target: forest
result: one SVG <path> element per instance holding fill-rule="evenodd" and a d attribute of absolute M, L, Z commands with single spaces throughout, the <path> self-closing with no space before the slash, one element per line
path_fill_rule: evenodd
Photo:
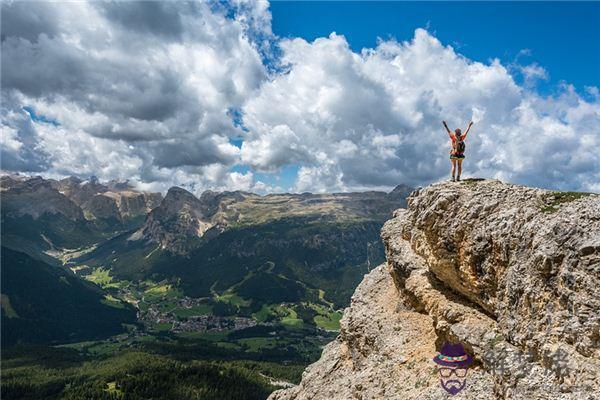
<path fill-rule="evenodd" d="M 74 399 L 106 400 L 125 399 L 129 400 L 166 399 L 180 400 L 193 399 L 211 400 L 236 399 L 242 400 L 265 399 L 276 387 L 270 383 L 274 381 L 298 382 L 304 366 L 300 364 L 283 365 L 265 361 L 243 360 L 191 360 L 182 355 L 162 355 L 139 349 L 133 349 L 104 356 L 94 356 L 82 353 L 73 348 L 61 347 L 32 346 L 22 347 L 17 346 L 3 351 L 1 397 L 5 399 Z"/>

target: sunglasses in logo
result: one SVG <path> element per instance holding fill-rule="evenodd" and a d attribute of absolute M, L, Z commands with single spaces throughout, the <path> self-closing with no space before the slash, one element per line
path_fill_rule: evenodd
<path fill-rule="evenodd" d="M 467 369 L 465 368 L 439 368 L 439 372 L 442 377 L 447 378 L 452 376 L 453 374 L 460 378 L 465 377 L 467 374 Z"/>

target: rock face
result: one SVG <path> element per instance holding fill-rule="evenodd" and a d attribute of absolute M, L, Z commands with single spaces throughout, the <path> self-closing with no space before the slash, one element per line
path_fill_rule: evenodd
<path fill-rule="evenodd" d="M 109 236 L 140 227 L 144 222 L 147 213 L 159 203 L 162 197 L 160 193 L 150 193 L 137 191 L 125 182 L 116 182 L 100 183 L 95 179 L 85 182 L 73 177 L 60 180 L 46 179 L 39 176 L 32 177 L 16 174 L 1 174 L 0 178 L 2 233 L 3 245 L 28 254 L 34 258 L 53 263 L 47 258 L 47 254 L 54 254 L 61 249 L 73 249 L 98 243 Z"/>
<path fill-rule="evenodd" d="M 161 193 L 142 192 L 135 190 L 126 182 L 111 181 L 104 184 L 93 177 L 88 181 L 83 181 L 75 177 L 71 177 L 56 181 L 50 181 L 53 187 L 83 209 L 87 219 L 94 220 L 110 220 L 117 221 L 122 223 L 137 217 L 143 217 L 151 210 L 159 205 L 162 198 Z"/>
<path fill-rule="evenodd" d="M 71 220 L 84 221 L 84 216 L 80 208 L 73 202 L 65 196 L 54 189 L 50 182 L 39 177 L 27 178 L 20 176 L 16 176 L 5 175 L 0 178 L 0 189 L 2 197 L 2 215 L 11 218 L 15 218 L 27 215 L 35 219 L 45 214 L 61 214 L 65 217 Z"/>
<path fill-rule="evenodd" d="M 159 205 L 162 197 L 159 193 L 151 193 L 139 192 L 129 189 L 117 192 L 113 191 L 108 191 L 97 194 L 81 205 L 82 209 L 94 218 L 113 218 L 117 220 L 122 221 L 146 215 L 151 210 Z"/>
<path fill-rule="evenodd" d="M 217 226 L 211 220 L 210 207 L 205 203 L 186 190 L 178 187 L 171 187 L 161 204 L 150 212 L 143 227 L 132 235 L 131 240 L 143 238 L 160 244 L 163 249 L 167 249 L 176 254 L 184 254 L 188 251 L 193 240 L 201 237 L 211 228 Z"/>
<path fill-rule="evenodd" d="M 444 342 L 461 342 L 476 361 L 467 378 L 467 387 L 454 398 L 476 399 L 597 399 L 600 392 L 600 312 L 600 196 L 553 192 L 490 181 L 471 180 L 458 183 L 440 183 L 416 191 L 408 198 L 408 210 L 398 210 L 382 229 L 387 261 L 364 278 L 342 320 L 340 335 L 324 349 L 321 359 L 306 370 L 299 386 L 273 393 L 269 399 L 438 399 L 451 397 L 440 387 L 432 359 Z"/>

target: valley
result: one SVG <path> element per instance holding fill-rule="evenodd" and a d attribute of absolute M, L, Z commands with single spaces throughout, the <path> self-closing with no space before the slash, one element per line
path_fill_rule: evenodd
<path fill-rule="evenodd" d="M 131 368 L 146 368 L 139 360 L 155 366 L 143 374 L 165 374 L 173 378 L 173 365 L 181 365 L 183 375 L 199 369 L 217 370 L 234 380 L 245 378 L 258 396 L 239 397 L 215 385 L 216 377 L 196 387 L 196 383 L 182 384 L 184 377 L 172 382 L 173 398 L 188 398 L 179 392 L 183 386 L 192 391 L 203 390 L 220 398 L 264 398 L 274 389 L 298 382 L 303 368 L 318 358 L 324 345 L 337 336 L 341 315 L 361 277 L 385 258 L 378 231 L 394 209 L 402 207 L 411 189 L 402 185 L 390 193 L 376 192 L 325 194 L 275 194 L 263 196 L 244 192 L 204 192 L 199 198 L 181 188 L 171 188 L 166 195 L 141 193 L 124 183 L 68 178 L 60 181 L 4 175 L 2 181 L 2 224 L 3 253 L 14 257 L 2 261 L 3 372 L 2 394 L 4 398 L 33 398 L 41 390 L 46 398 L 62 399 L 86 393 L 92 398 L 122 398 L 122 389 L 131 384 Z M 33 291 L 40 274 L 32 273 L 17 283 L 6 281 L 4 265 L 16 265 L 25 259 L 51 274 L 52 289 Z M 47 324 L 45 335 L 25 335 L 44 320 L 43 314 L 54 301 L 58 290 L 76 307 L 55 306 L 60 324 Z M 84 320 L 103 322 L 104 330 L 68 335 L 62 327 Z M 74 284 L 93 294 L 93 307 L 79 301 L 81 294 L 70 293 Z M 89 367 L 112 372 L 90 376 L 84 373 Z M 127 389 L 128 394 L 144 388 L 140 381 Z M 15 301 L 31 288 L 32 296 L 25 302 Z M 41 310 L 24 319 L 26 309 Z M 45 357 L 31 356 L 33 348 Z M 122 319 L 101 317 L 116 314 Z"/>

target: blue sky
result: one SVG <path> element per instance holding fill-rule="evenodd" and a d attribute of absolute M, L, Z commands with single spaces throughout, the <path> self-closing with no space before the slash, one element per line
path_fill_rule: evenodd
<path fill-rule="evenodd" d="M 378 37 L 384 39 L 394 38 L 400 41 L 412 39 L 416 28 L 426 28 L 443 43 L 454 47 L 456 51 L 471 59 L 484 62 L 497 57 L 505 64 L 513 63 L 521 50 L 528 49 L 531 55 L 519 55 L 519 62 L 536 62 L 549 72 L 549 81 L 539 89 L 548 91 L 561 80 L 573 84 L 582 95 L 586 86 L 600 86 L 600 2 L 300 2 L 274 1 L 270 7 L 273 16 L 272 31 L 280 37 L 301 37 L 311 41 L 318 37 L 327 36 L 334 31 L 345 36 L 354 51 L 376 46 Z"/>
<path fill-rule="evenodd" d="M 363 2 L 331 1 L 275 1 L 270 4 L 273 33 L 282 39 L 300 37 L 309 41 L 328 36 L 332 31 L 345 36 L 352 50 L 359 53 L 362 48 L 374 48 L 380 39 L 412 40 L 416 28 L 425 28 L 444 44 L 453 46 L 455 51 L 473 60 L 486 63 L 496 57 L 506 66 L 537 63 L 548 72 L 548 79 L 538 81 L 537 90 L 540 94 L 554 94 L 561 82 L 572 84 L 580 95 L 587 98 L 586 86 L 600 86 L 600 2 L 425 2 L 381 1 Z M 298 165 L 290 165 L 282 170 L 280 174 L 258 174 L 257 178 L 270 185 L 287 188 L 292 186 L 296 177 Z M 522 83 L 523 77 L 515 69 L 513 76 L 517 82 Z M 235 171 L 247 171 L 247 168 L 235 167 Z"/>

